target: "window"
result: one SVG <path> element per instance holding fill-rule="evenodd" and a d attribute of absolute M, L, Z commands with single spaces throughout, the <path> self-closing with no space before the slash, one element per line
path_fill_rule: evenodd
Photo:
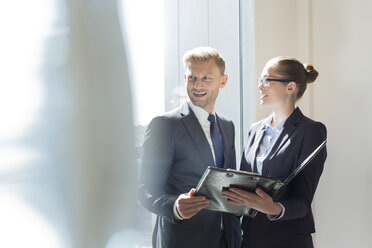
<path fill-rule="evenodd" d="M 113 202 L 122 191 L 115 189 L 109 180 L 124 166 L 122 152 L 123 136 L 115 137 L 123 129 L 121 124 L 126 123 L 121 114 L 126 101 L 125 87 L 118 83 L 126 80 L 127 72 L 121 72 L 121 41 L 115 28 L 116 18 L 110 19 L 116 12 L 117 3 L 91 0 L 81 2 L 57 0 L 38 0 L 29 2 L 9 1 L 0 4 L 0 23 L 2 34 L 0 65 L 2 69 L 0 88 L 0 178 L 0 231 L 4 236 L 0 241 L 0 247 L 24 247 L 31 243 L 38 247 L 68 248 L 78 246 L 84 241 L 90 242 L 93 231 L 86 228 L 96 216 L 93 208 L 100 199 L 91 204 L 97 193 L 105 201 L 101 207 L 110 207 L 122 202 Z M 251 27 L 246 22 L 254 1 L 206 0 L 138 0 L 120 0 L 119 11 L 122 17 L 131 74 L 132 92 L 134 104 L 135 145 L 138 167 L 144 129 L 152 117 L 179 106 L 186 98 L 183 76 L 184 70 L 181 59 L 186 50 L 199 46 L 209 45 L 220 51 L 227 63 L 228 85 L 221 91 L 216 108 L 218 112 L 234 120 L 236 131 L 237 162 L 240 157 L 247 117 L 246 106 L 252 106 L 249 101 L 247 84 L 254 86 L 254 74 L 250 70 L 252 63 L 247 63 L 252 43 L 245 31 Z M 131 227 L 114 234 L 105 248 L 114 248 L 129 244 L 133 247 L 150 247 L 154 216 L 138 206 L 129 221 Z M 107 162 L 115 147 L 115 159 Z M 96 177 L 101 180 L 99 186 L 93 187 Z M 104 66 L 106 61 L 113 63 L 117 67 Z M 100 34 L 110 34 L 110 39 L 101 38 Z M 125 206 L 114 213 L 120 215 Z M 110 128 L 117 128 L 114 133 Z"/>
<path fill-rule="evenodd" d="M 145 0 L 139 1 L 121 0 L 123 26 L 130 62 L 132 90 L 135 98 L 135 119 L 137 158 L 139 159 L 143 135 L 146 126 L 152 118 L 177 107 L 187 99 L 183 77 L 184 71 L 182 57 L 185 51 L 198 46 L 213 46 L 224 56 L 227 65 L 226 72 L 229 76 L 228 85 L 220 93 L 216 108 L 218 112 L 234 120 L 236 132 L 237 163 L 239 162 L 246 132 L 248 125 L 255 117 L 254 107 L 255 93 L 254 58 L 251 54 L 254 49 L 252 26 L 253 1 L 227 1 L 195 0 L 185 1 L 163 0 L 159 1 Z M 137 246 L 151 246 L 151 237 L 155 216 L 150 214 L 140 206 L 135 216 L 138 221 L 133 227 L 132 235 L 136 237 Z M 122 238 L 128 235 L 122 233 Z"/>

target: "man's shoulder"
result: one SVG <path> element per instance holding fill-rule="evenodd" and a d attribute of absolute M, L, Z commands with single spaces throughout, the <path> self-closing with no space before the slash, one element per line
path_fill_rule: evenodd
<path fill-rule="evenodd" d="M 229 118 L 221 114 L 217 113 L 216 115 L 217 115 L 220 121 L 228 123 L 232 123 L 233 125 L 233 121 Z"/>
<path fill-rule="evenodd" d="M 167 112 L 162 115 L 164 118 L 171 119 L 177 119 L 181 118 L 182 109 L 182 105 L 181 107 L 176 108 Z"/>
<path fill-rule="evenodd" d="M 155 126 L 168 127 L 177 123 L 181 118 L 181 108 L 177 108 L 163 114 L 153 117 L 149 125 L 150 126 Z"/>

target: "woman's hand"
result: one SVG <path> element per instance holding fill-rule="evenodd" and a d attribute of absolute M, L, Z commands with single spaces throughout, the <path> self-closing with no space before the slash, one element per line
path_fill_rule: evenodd
<path fill-rule="evenodd" d="M 273 202 L 272 197 L 265 192 L 261 188 L 256 188 L 255 193 L 232 187 L 227 190 L 222 190 L 222 196 L 228 199 L 229 204 L 230 203 L 243 205 L 257 210 L 263 213 L 273 215 L 278 215 L 282 212 L 282 207 L 277 203 Z"/>

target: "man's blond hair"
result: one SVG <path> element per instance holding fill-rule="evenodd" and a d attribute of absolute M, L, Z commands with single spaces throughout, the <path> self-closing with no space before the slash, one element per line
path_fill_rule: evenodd
<path fill-rule="evenodd" d="M 225 62 L 224 60 L 218 52 L 217 50 L 211 47 L 197 47 L 186 52 L 183 57 L 183 62 L 186 69 L 188 65 L 192 63 L 199 64 L 204 62 L 210 59 L 214 59 L 215 62 L 221 73 L 221 75 L 224 75 L 225 71 Z"/>

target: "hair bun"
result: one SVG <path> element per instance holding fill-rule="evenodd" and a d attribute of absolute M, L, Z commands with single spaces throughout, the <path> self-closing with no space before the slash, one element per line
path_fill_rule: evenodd
<path fill-rule="evenodd" d="M 307 83 L 311 83 L 315 81 L 319 74 L 317 70 L 315 70 L 313 66 L 310 64 L 303 64 L 305 69 L 307 73 L 306 81 Z"/>
<path fill-rule="evenodd" d="M 314 70 L 314 67 L 310 64 L 304 64 L 304 66 L 307 72 Z"/>

